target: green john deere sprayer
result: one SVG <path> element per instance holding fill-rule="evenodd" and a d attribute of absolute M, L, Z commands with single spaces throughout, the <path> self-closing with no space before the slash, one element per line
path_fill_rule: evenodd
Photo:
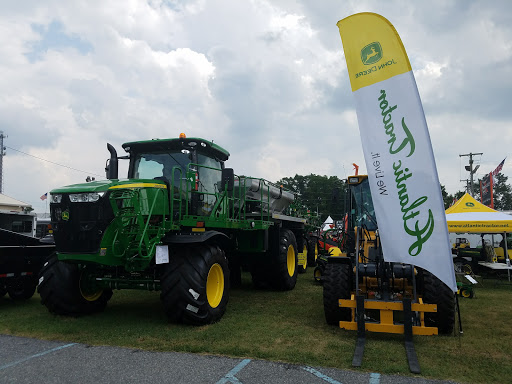
<path fill-rule="evenodd" d="M 50 257 L 41 272 L 38 289 L 42 302 L 52 313 L 75 316 L 104 310 L 115 289 L 160 290 L 164 310 L 171 321 L 201 325 L 218 321 L 226 310 L 230 286 L 241 282 L 241 269 L 250 271 L 255 285 L 264 285 L 277 290 L 292 290 L 296 284 L 297 273 L 305 271 L 307 264 L 307 249 L 314 249 L 315 240 L 309 241 L 307 235 L 310 228 L 307 219 L 293 211 L 294 194 L 263 179 L 235 175 L 233 169 L 223 166 L 230 153 L 212 142 L 198 138 L 188 138 L 182 133 L 179 138 L 133 142 L 122 144 L 127 156 L 118 157 L 113 145 L 107 144 L 110 155 L 106 169 L 108 179 L 58 188 L 51 191 L 50 208 L 57 252 Z M 118 179 L 118 159 L 129 160 L 128 179 Z"/>

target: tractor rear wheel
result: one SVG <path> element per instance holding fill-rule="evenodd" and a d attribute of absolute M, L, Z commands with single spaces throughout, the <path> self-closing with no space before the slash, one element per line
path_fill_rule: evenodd
<path fill-rule="evenodd" d="M 312 267 L 316 265 L 316 261 L 318 256 L 318 245 L 317 238 L 315 237 L 310 237 L 307 243 L 308 245 L 308 249 L 307 260 L 308 266 Z"/>
<path fill-rule="evenodd" d="M 81 271 L 77 265 L 63 262 L 58 260 L 57 255 L 53 253 L 44 264 L 39 275 L 39 282 L 38 291 L 41 297 L 41 303 L 46 306 L 51 313 L 62 315 L 76 316 L 104 311 L 108 301 L 112 296 L 112 290 L 108 289 L 100 289 L 96 290 L 86 289 L 84 283 L 86 279 L 85 271 Z"/>
<path fill-rule="evenodd" d="M 474 294 L 473 291 L 467 288 L 461 288 L 460 291 L 460 296 L 464 297 L 465 298 L 473 298 Z"/>
<path fill-rule="evenodd" d="M 438 334 L 449 334 L 453 332 L 455 319 L 455 299 L 454 292 L 445 284 L 435 276 L 426 270 L 421 270 L 421 282 L 423 301 L 424 303 L 437 305 L 437 312 L 433 313 L 425 313 L 425 326 L 438 327 Z"/>
<path fill-rule="evenodd" d="M 223 251 L 217 246 L 203 244 L 178 248 L 169 260 L 169 264 L 164 264 L 161 276 L 161 298 L 165 312 L 170 321 L 195 325 L 204 325 L 213 323 L 221 319 L 225 312 L 229 298 L 230 274 L 227 260 Z"/>
<path fill-rule="evenodd" d="M 37 282 L 33 276 L 21 276 L 23 277 L 18 277 L 9 281 L 6 287 L 9 297 L 13 300 L 26 300 L 31 298 L 34 294 L 37 286 Z"/>
<path fill-rule="evenodd" d="M 284 229 L 280 232 L 279 247 L 274 253 L 274 261 L 271 272 L 270 283 L 274 289 L 285 291 L 288 290 L 292 290 L 295 286 L 297 281 L 298 265 L 297 243 L 294 233 L 288 229 Z"/>
<path fill-rule="evenodd" d="M 350 299 L 351 293 L 352 270 L 349 264 L 331 263 L 327 263 L 324 271 L 322 275 L 324 312 L 327 324 L 332 325 L 338 325 L 340 321 L 349 321 L 351 318 L 351 308 L 339 308 L 339 299 Z"/>
<path fill-rule="evenodd" d="M 314 270 L 314 280 L 319 283 L 322 283 L 322 270 L 317 266 Z"/>

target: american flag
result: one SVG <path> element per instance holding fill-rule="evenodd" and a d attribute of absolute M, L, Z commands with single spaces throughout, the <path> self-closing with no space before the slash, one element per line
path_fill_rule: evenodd
<path fill-rule="evenodd" d="M 47 193 L 43 194 L 40 198 L 42 200 L 46 200 L 47 198 L 47 194 L 49 193 Z"/>
<path fill-rule="evenodd" d="M 494 177 L 495 176 L 502 170 L 506 157 L 497 167 L 492 173 Z"/>

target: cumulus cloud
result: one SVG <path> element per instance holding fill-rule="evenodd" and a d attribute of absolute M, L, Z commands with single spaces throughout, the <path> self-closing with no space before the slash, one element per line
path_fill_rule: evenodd
<path fill-rule="evenodd" d="M 216 141 L 233 155 L 229 163 L 236 173 L 272 179 L 311 173 L 346 177 L 355 162 L 365 169 L 355 110 L 336 21 L 354 13 L 368 11 L 382 14 L 395 25 L 409 54 L 424 105 L 442 183 L 451 193 L 463 188 L 460 153 L 484 152 L 481 169 L 488 171 L 508 155 L 511 139 L 506 127 L 511 113 L 508 104 L 512 80 L 510 58 L 511 6 L 505 1 L 436 1 L 427 3 L 361 0 L 312 2 L 291 0 L 273 2 L 266 0 L 175 1 L 139 0 L 95 2 L 50 0 L 0 4 L 1 72 L 0 129 L 9 135 L 4 163 L 4 193 L 33 205 L 39 213 L 46 208 L 38 197 L 52 188 L 85 180 L 86 175 L 101 177 L 104 173 L 107 141 L 120 150 L 122 142 L 155 138 L 177 137 L 180 132 Z M 512 173 L 506 162 L 504 173 Z"/>

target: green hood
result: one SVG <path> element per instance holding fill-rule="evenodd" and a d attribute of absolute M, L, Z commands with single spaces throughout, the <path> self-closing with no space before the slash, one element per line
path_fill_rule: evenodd
<path fill-rule="evenodd" d="M 71 185 L 66 186 L 54 189 L 50 192 L 51 194 L 64 193 L 76 193 L 97 192 L 101 192 L 106 191 L 115 186 L 126 185 L 129 187 L 133 187 L 138 184 L 143 183 L 147 183 L 151 185 L 156 184 L 164 184 L 163 182 L 154 180 L 130 179 L 117 179 L 113 180 L 103 180 L 77 184 Z"/>

